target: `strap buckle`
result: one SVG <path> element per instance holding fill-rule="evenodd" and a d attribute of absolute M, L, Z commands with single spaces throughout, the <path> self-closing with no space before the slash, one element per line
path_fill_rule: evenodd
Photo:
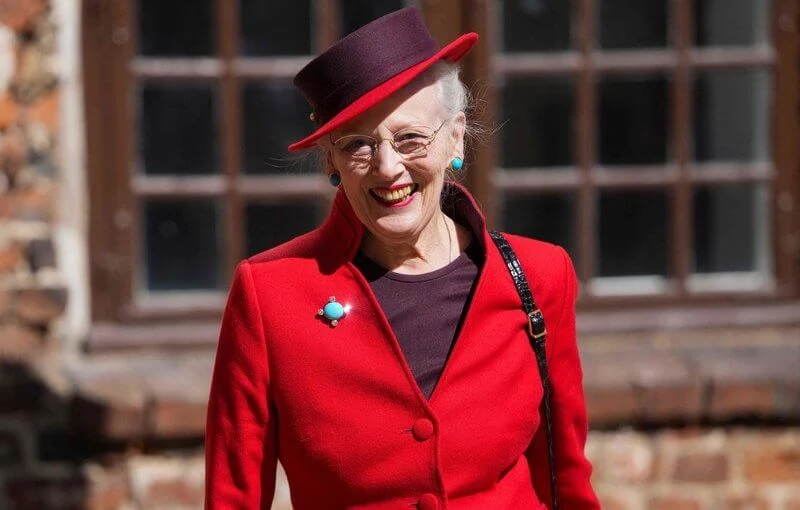
<path fill-rule="evenodd" d="M 533 339 L 538 340 L 546 336 L 546 330 L 543 315 L 539 308 L 537 308 L 527 314 L 528 318 L 529 334 Z"/>

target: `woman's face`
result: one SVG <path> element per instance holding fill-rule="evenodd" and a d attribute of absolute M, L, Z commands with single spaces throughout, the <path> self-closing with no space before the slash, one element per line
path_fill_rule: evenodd
<path fill-rule="evenodd" d="M 463 112 L 452 118 L 447 118 L 439 100 L 439 85 L 433 84 L 402 90 L 331 134 L 326 144 L 330 164 L 341 176 L 341 185 L 355 213 L 371 234 L 384 243 L 391 244 L 415 241 L 440 210 L 440 196 L 446 168 L 454 156 L 462 155 L 465 120 Z"/>

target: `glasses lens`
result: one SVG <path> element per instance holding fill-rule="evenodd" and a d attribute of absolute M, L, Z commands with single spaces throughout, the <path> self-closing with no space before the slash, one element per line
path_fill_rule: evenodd
<path fill-rule="evenodd" d="M 398 153 L 405 155 L 416 155 L 425 151 L 430 143 L 434 133 L 430 128 L 424 127 L 415 127 L 413 128 L 405 129 L 399 132 L 394 135 L 394 145 Z"/>
<path fill-rule="evenodd" d="M 369 158 L 372 152 L 372 148 L 376 142 L 373 138 L 363 135 L 348 135 L 339 139 L 334 142 L 334 147 L 339 150 L 348 155 L 355 158 Z"/>

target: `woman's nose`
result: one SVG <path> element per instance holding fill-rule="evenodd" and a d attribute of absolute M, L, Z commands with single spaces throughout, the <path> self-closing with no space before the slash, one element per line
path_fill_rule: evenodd
<path fill-rule="evenodd" d="M 377 142 L 373 163 L 374 171 L 386 177 L 394 177 L 403 170 L 401 156 L 397 153 L 392 145 L 389 141 L 384 139 Z"/>

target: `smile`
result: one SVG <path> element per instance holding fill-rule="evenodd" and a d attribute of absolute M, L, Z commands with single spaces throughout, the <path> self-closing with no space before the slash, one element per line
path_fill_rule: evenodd
<path fill-rule="evenodd" d="M 380 201 L 388 205 L 393 205 L 398 204 L 404 201 L 417 190 L 418 186 L 417 184 L 410 184 L 391 189 L 383 188 L 374 188 L 370 190 L 371 194 Z"/>

